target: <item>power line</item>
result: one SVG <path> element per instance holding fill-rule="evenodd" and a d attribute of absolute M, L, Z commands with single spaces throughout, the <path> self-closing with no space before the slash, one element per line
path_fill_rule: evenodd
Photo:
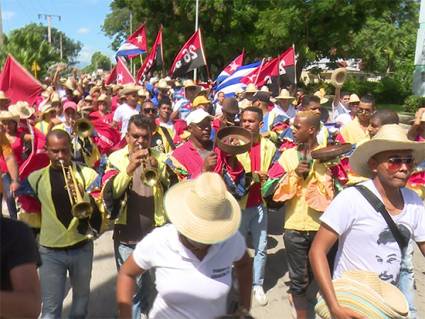
<path fill-rule="evenodd" d="M 57 19 L 60 21 L 61 21 L 61 17 L 60 15 L 56 15 L 50 14 L 39 13 L 38 16 L 38 17 L 40 20 L 43 16 L 46 20 L 47 18 L 48 26 L 48 41 L 50 45 L 51 43 L 51 21 L 53 17 L 59 18 Z"/>

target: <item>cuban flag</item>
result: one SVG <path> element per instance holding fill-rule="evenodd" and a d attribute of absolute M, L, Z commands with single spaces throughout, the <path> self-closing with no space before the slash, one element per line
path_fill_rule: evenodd
<path fill-rule="evenodd" d="M 244 57 L 244 50 L 240 55 L 235 58 L 224 70 L 220 73 L 215 81 L 216 85 L 218 85 L 235 72 L 238 68 L 242 66 Z"/>
<path fill-rule="evenodd" d="M 146 32 L 144 23 L 136 31 L 129 36 L 125 43 L 120 46 L 115 56 L 125 56 L 131 58 L 135 57 L 141 54 L 146 53 L 147 49 Z"/>
<path fill-rule="evenodd" d="M 235 92 L 242 91 L 246 88 L 247 85 L 240 81 L 255 70 L 261 67 L 261 62 L 259 61 L 246 65 L 240 66 L 233 74 L 228 77 L 221 83 L 216 87 L 215 92 L 223 92 L 225 95 L 225 97 L 231 97 L 235 95 Z"/>

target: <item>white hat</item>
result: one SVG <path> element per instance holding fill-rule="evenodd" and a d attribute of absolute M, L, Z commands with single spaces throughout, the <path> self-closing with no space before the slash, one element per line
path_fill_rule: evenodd
<path fill-rule="evenodd" d="M 28 103 L 24 101 L 18 101 L 17 103 L 10 106 L 9 107 L 9 111 L 13 113 L 18 115 L 21 119 L 27 119 L 31 117 L 34 113 L 35 112 L 34 108 L 30 107 Z"/>
<path fill-rule="evenodd" d="M 373 177 L 373 174 L 368 165 L 368 160 L 376 154 L 387 151 L 406 150 L 412 150 L 415 161 L 419 163 L 425 160 L 425 142 L 415 142 L 408 139 L 406 131 L 400 126 L 396 124 L 388 124 L 381 127 L 373 138 L 357 146 L 357 147 L 351 156 L 349 160 L 352 170 L 361 176 L 368 177 Z"/>
<path fill-rule="evenodd" d="M 294 97 L 290 95 L 289 91 L 285 89 L 283 89 L 281 90 L 279 95 L 274 98 L 277 100 L 291 100 L 291 101 L 295 99 Z"/>
<path fill-rule="evenodd" d="M 353 94 L 350 95 L 349 103 L 356 103 L 360 102 L 360 100 L 358 96 L 358 95 L 353 93 Z"/>
<path fill-rule="evenodd" d="M 249 83 L 246 88 L 245 91 L 245 93 L 253 93 L 257 92 L 257 88 L 256 88 L 255 84 L 251 83 Z"/>
<path fill-rule="evenodd" d="M 206 118 L 208 118 L 212 119 L 213 117 L 207 112 L 202 108 L 199 108 L 195 110 L 191 112 L 190 112 L 186 118 L 186 122 L 188 126 L 189 125 L 193 123 L 196 124 L 197 124 L 201 122 Z"/>
<path fill-rule="evenodd" d="M 236 199 L 227 191 L 226 186 L 221 176 L 216 173 L 208 172 L 198 175 L 197 179 L 181 182 L 175 185 L 165 194 L 164 202 L 164 206 L 169 219 L 179 232 L 186 237 L 196 242 L 206 244 L 215 244 L 226 240 L 236 233 L 239 227 L 241 218 L 241 212 L 240 207 Z"/>

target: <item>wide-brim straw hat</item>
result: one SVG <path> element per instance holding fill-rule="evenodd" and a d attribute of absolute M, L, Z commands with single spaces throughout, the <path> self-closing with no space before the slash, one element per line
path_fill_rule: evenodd
<path fill-rule="evenodd" d="M 75 90 L 75 86 L 72 80 L 71 79 L 67 79 L 63 85 L 65 88 L 70 90 L 73 91 Z"/>
<path fill-rule="evenodd" d="M 288 90 L 284 89 L 282 89 L 279 94 L 279 95 L 274 98 L 277 100 L 288 100 L 292 101 L 296 98 L 292 96 L 291 96 Z"/>
<path fill-rule="evenodd" d="M 357 94 L 354 93 L 350 95 L 349 103 L 359 103 L 360 101 L 360 99 Z"/>
<path fill-rule="evenodd" d="M 60 103 L 61 101 L 60 97 L 58 96 L 60 95 L 55 92 L 51 94 L 50 99 L 51 103 Z"/>
<path fill-rule="evenodd" d="M 56 109 L 48 102 L 50 101 L 45 101 L 43 102 L 39 105 L 39 110 L 42 114 L 46 114 Z"/>
<path fill-rule="evenodd" d="M 249 83 L 246 88 L 244 92 L 247 93 L 253 93 L 257 92 L 257 86 L 256 88 L 255 84 L 251 83 Z"/>
<path fill-rule="evenodd" d="M 0 90 L 0 100 L 9 100 L 7 101 L 11 100 L 5 95 L 7 94 L 3 93 L 5 92 Z"/>
<path fill-rule="evenodd" d="M 189 79 L 184 81 L 183 80 L 183 84 L 184 88 L 195 87 L 199 87 L 193 80 Z"/>
<path fill-rule="evenodd" d="M 406 299 L 401 291 L 393 285 L 384 281 L 380 280 L 377 274 L 373 272 L 363 271 L 347 271 L 340 278 L 333 281 L 334 290 L 338 301 L 341 306 L 352 310 L 365 318 L 408 318 L 408 313 L 409 307 Z M 331 318 L 329 310 L 323 298 L 319 295 L 318 301 L 315 307 L 316 314 L 325 319 Z"/>
<path fill-rule="evenodd" d="M 368 165 L 368 160 L 375 155 L 385 151 L 408 150 L 412 150 L 414 158 L 416 163 L 419 163 L 425 160 L 425 142 L 418 142 L 412 141 L 407 138 L 407 132 L 400 126 L 396 124 L 389 124 L 387 125 L 383 125 L 372 139 L 358 145 L 357 147 L 351 156 L 349 161 L 353 171 L 359 175 L 370 178 L 374 176 Z"/>
<path fill-rule="evenodd" d="M 125 95 L 133 93 L 137 93 L 140 88 L 142 87 L 131 84 L 129 85 L 127 85 L 121 90 L 120 95 Z"/>
<path fill-rule="evenodd" d="M 171 88 L 168 84 L 166 79 L 160 79 L 157 85 L 157 87 L 158 89 L 167 90 Z"/>
<path fill-rule="evenodd" d="M 18 114 L 13 113 L 9 111 L 3 110 L 1 110 L 0 113 L 0 121 L 5 121 L 12 120 L 18 122 L 20 118 Z"/>
<path fill-rule="evenodd" d="M 17 103 L 10 106 L 9 107 L 9 111 L 13 113 L 14 114 L 18 115 L 20 119 L 27 119 L 31 117 L 35 112 L 35 109 L 31 107 L 30 107 L 28 103 L 23 101 L 18 101 Z"/>
<path fill-rule="evenodd" d="M 214 244 L 224 241 L 229 238 L 238 231 L 241 218 L 241 212 L 240 207 L 237 201 L 227 190 L 221 176 L 216 173 L 206 172 L 197 177 L 196 179 L 182 182 L 175 185 L 165 194 L 164 203 L 166 212 L 170 221 L 182 235 L 196 242 L 206 244 Z"/>
<path fill-rule="evenodd" d="M 320 98 L 320 104 L 326 104 L 329 100 L 329 99 L 325 97 L 326 93 L 324 89 L 322 87 L 321 89 L 315 92 L 314 95 Z"/>

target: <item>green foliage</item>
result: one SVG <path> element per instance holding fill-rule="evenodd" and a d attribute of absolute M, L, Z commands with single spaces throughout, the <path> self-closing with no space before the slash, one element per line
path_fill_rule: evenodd
<path fill-rule="evenodd" d="M 70 64 L 74 64 L 77 56 L 81 48 L 81 42 L 76 42 L 69 38 L 62 32 L 52 27 L 52 44 L 50 45 L 47 40 L 47 27 L 33 23 L 27 25 L 22 28 L 13 30 L 5 39 L 4 46 L 0 48 L 0 65 L 3 64 L 7 54 L 11 54 L 25 67 L 30 70 L 33 62 L 37 62 L 41 68 L 40 75 L 45 75 L 49 66 L 57 62 L 61 62 L 59 48 L 59 40 L 60 34 L 62 35 L 63 57 L 62 62 Z"/>
<path fill-rule="evenodd" d="M 404 101 L 404 109 L 405 111 L 410 113 L 414 113 L 420 108 L 425 106 L 425 97 L 412 95 L 410 96 L 408 96 Z"/>
<path fill-rule="evenodd" d="M 111 68 L 111 60 L 105 55 L 98 51 L 92 55 L 91 60 L 91 64 L 85 67 L 82 71 L 85 73 L 90 73 L 99 69 L 108 70 L 112 69 Z"/>

